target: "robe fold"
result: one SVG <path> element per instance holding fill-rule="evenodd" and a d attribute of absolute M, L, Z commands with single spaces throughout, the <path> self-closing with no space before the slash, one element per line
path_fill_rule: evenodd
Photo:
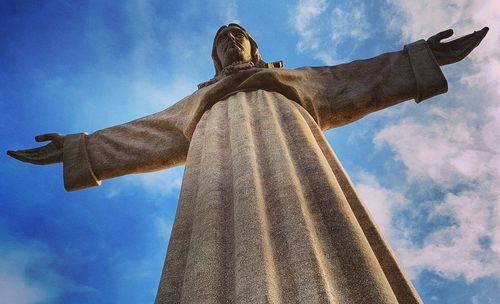
<path fill-rule="evenodd" d="M 155 303 L 421 303 L 420 299 L 370 215 L 356 193 L 347 175 L 323 136 L 322 131 L 355 121 L 370 113 L 412 98 L 418 102 L 447 91 L 447 82 L 424 40 L 405 46 L 405 50 L 332 67 L 309 67 L 292 70 L 254 68 L 235 73 L 197 91 L 166 110 L 128 123 L 88 134 L 81 133 L 68 136 L 63 148 L 65 189 L 76 190 L 100 184 L 101 180 L 126 174 L 153 171 L 186 163 L 177 212 Z"/>

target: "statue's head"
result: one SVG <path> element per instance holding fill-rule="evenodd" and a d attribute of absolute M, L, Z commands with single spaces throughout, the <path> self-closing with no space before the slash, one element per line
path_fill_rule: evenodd
<path fill-rule="evenodd" d="M 214 39 L 212 51 L 212 57 L 217 75 L 221 72 L 223 68 L 235 62 L 241 61 L 245 62 L 252 61 L 256 66 L 260 66 L 264 64 L 260 55 L 257 44 L 246 30 L 238 24 L 230 23 L 229 25 L 221 27 L 217 32 Z"/>

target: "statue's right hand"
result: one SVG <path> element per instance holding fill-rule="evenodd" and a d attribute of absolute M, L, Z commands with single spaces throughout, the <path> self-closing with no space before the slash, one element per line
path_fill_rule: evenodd
<path fill-rule="evenodd" d="M 64 140 L 65 136 L 61 134 L 53 133 L 36 136 L 35 139 L 38 142 L 51 141 L 50 143 L 44 146 L 36 148 L 24 150 L 11 151 L 7 151 L 8 155 L 16 159 L 21 161 L 39 165 L 43 165 L 61 162 L 63 161 L 63 150 Z"/>

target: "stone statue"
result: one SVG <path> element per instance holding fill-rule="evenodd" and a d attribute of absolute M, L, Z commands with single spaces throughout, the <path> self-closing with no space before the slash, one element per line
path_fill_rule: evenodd
<path fill-rule="evenodd" d="M 279 68 L 280 63 L 268 64 L 262 60 L 256 43 L 245 29 L 234 23 L 218 30 L 214 40 L 212 55 L 216 71 L 214 79 L 200 85 L 198 90 L 164 111 L 90 134 L 46 134 L 35 137 L 37 142 L 50 141 L 48 145 L 28 150 L 8 151 L 8 155 L 22 161 L 41 165 L 63 162 L 65 189 L 71 191 L 99 185 L 102 180 L 132 173 L 153 171 L 186 164 L 176 217 L 157 296 L 156 303 L 419 303 L 420 299 L 353 187 L 351 182 L 324 137 L 321 131 L 347 124 L 374 112 L 409 99 L 419 102 L 447 91 L 447 82 L 439 66 L 459 62 L 478 45 L 487 33 L 487 28 L 448 42 L 440 42 L 454 33 L 450 29 L 429 38 L 406 45 L 403 50 L 332 67 Z"/>

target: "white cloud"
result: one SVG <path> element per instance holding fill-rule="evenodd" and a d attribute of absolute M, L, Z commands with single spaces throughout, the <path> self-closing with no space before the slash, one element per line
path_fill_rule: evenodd
<path fill-rule="evenodd" d="M 498 213 L 498 201 L 491 201 L 489 195 L 483 195 L 474 191 L 467 191 L 456 195 L 448 193 L 442 202 L 437 203 L 433 211 L 432 217 L 451 217 L 455 224 L 440 227 L 431 232 L 425 239 L 422 245 L 407 243 L 397 249 L 406 266 L 417 272 L 423 269 L 433 270 L 446 277 L 452 279 L 463 276 L 467 281 L 471 282 L 479 278 L 491 276 L 498 276 L 500 269 L 500 256 L 493 246 L 496 235 L 495 231 L 499 228 Z"/>
<path fill-rule="evenodd" d="M 26 274 L 27 269 L 38 262 L 42 262 L 42 265 L 46 263 L 48 255 L 45 248 L 38 246 L 27 249 L 18 248 L 4 249 L 0 253 L 0 292 L 3 303 L 32 303 L 48 301 L 56 296 L 58 292 L 57 287 L 53 286 L 46 282 L 46 286 L 32 281 Z"/>
<path fill-rule="evenodd" d="M 327 65 L 332 65 L 346 60 L 339 57 L 338 53 L 339 43 L 348 41 L 351 42 L 353 48 L 357 47 L 357 43 L 370 37 L 370 27 L 366 15 L 365 7 L 363 3 L 351 3 L 346 7 L 335 6 L 330 8 L 327 2 L 323 0 L 300 0 L 296 7 L 290 10 L 290 22 L 293 29 L 298 35 L 297 49 L 301 52 L 310 52 L 315 58 L 320 60 Z"/>
<path fill-rule="evenodd" d="M 341 42 L 345 39 L 352 39 L 363 40 L 370 37 L 369 24 L 367 21 L 364 5 L 360 5 L 347 10 L 343 10 L 337 7 L 333 9 L 331 23 L 331 38 L 334 43 L 337 44 Z"/>
<path fill-rule="evenodd" d="M 144 80 L 137 80 L 132 86 L 136 96 L 136 104 L 140 112 L 146 112 L 151 113 L 151 111 L 160 111 L 177 102 L 196 91 L 196 84 L 186 76 L 180 75 L 175 77 L 169 81 L 168 85 L 159 86 L 154 83 Z"/>
<path fill-rule="evenodd" d="M 38 243 L 31 243 L 29 244 L 3 244 L 0 248 L 0 303 L 17 304 L 44 303 L 50 303 L 55 301 L 58 297 L 67 292 L 93 293 L 97 292 L 93 288 L 86 286 L 79 286 L 57 272 L 53 267 L 57 257 L 50 253 L 46 246 Z"/>
<path fill-rule="evenodd" d="M 318 34 L 317 29 L 312 25 L 317 17 L 321 15 L 326 10 L 327 6 L 326 1 L 322 0 L 301 0 L 295 9 L 291 13 L 291 22 L 293 27 L 297 32 L 301 40 L 297 44 L 299 51 L 310 50 L 315 50 L 319 47 Z"/>
<path fill-rule="evenodd" d="M 46 291 L 35 286 L 30 286 L 26 280 L 18 273 L 14 273 L 8 274 L 4 273 L 0 273 L 0 293 L 2 298 L 0 301 L 1 303 L 20 304 L 25 304 L 43 302 L 47 300 L 50 296 Z"/>
<path fill-rule="evenodd" d="M 178 167 L 156 172 L 129 175 L 121 178 L 126 182 L 124 183 L 131 183 L 134 185 L 138 185 L 151 194 L 154 194 L 164 196 L 172 195 L 179 191 L 181 187 L 184 169 L 184 167 Z"/>
<path fill-rule="evenodd" d="M 408 169 L 407 173 L 410 178 L 422 181 L 430 181 L 446 188 L 451 188 L 460 182 L 467 183 L 476 182 L 484 177 L 495 168 L 493 164 L 497 161 L 498 156 L 496 151 L 491 149 L 485 149 L 483 139 L 481 135 L 481 127 L 477 125 L 474 118 L 477 114 L 468 115 L 467 110 L 463 108 L 448 109 L 437 106 L 430 109 L 419 118 L 406 118 L 396 124 L 388 126 L 376 135 L 374 142 L 378 147 L 388 144 L 396 154 L 397 158 L 403 162 Z"/>
<path fill-rule="evenodd" d="M 408 206 L 413 212 L 422 214 L 422 225 L 418 227 L 408 221 L 400 223 L 405 231 L 398 236 L 396 249 L 402 259 L 403 264 L 415 274 L 423 270 L 434 271 L 448 278 L 464 277 L 469 283 L 479 278 L 500 276 L 500 189 L 498 185 L 500 178 L 500 106 L 500 54 L 497 49 L 500 44 L 500 5 L 498 1 L 453 1 L 439 2 L 429 1 L 390 1 L 406 19 L 389 21 L 400 26 L 405 42 L 428 37 L 440 31 L 452 27 L 459 34 L 465 34 L 488 25 L 491 29 L 483 43 L 463 62 L 445 70 L 445 74 L 451 73 L 450 92 L 437 104 L 430 105 L 416 115 L 407 111 L 403 115 L 403 119 L 385 127 L 376 136 L 374 142 L 377 147 L 388 146 L 394 153 L 396 158 L 406 167 L 407 189 L 403 194 L 408 198 L 435 200 L 429 189 L 445 194 L 440 201 L 414 202 Z"/>
<path fill-rule="evenodd" d="M 356 189 L 361 197 L 363 198 L 375 221 L 382 231 L 385 237 L 389 239 L 393 239 L 395 233 L 392 221 L 392 210 L 406 203 L 404 196 L 397 192 L 392 191 L 380 185 L 374 176 L 367 173 L 361 173 L 356 184 Z"/>

